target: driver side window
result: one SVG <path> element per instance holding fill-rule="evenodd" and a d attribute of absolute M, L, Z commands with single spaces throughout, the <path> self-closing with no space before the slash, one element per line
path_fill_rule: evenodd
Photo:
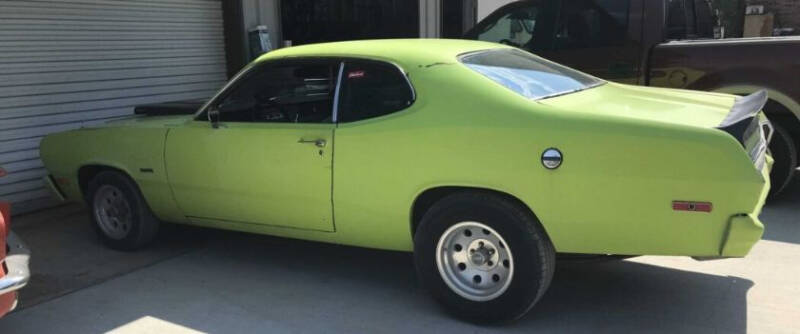
<path fill-rule="evenodd" d="M 520 47 L 525 47 L 533 44 L 534 34 L 535 28 L 540 15 L 541 9 L 537 6 L 525 6 L 514 9 L 509 12 L 504 14 L 495 21 L 489 23 L 478 32 L 477 37 L 478 40 L 505 44 Z"/>
<path fill-rule="evenodd" d="M 338 63 L 332 62 L 305 62 L 303 63 L 268 65 L 258 69 L 242 79 L 240 84 L 225 96 L 217 106 L 221 122 L 269 122 L 292 123 L 330 123 L 332 119 L 332 109 L 337 67 Z"/>

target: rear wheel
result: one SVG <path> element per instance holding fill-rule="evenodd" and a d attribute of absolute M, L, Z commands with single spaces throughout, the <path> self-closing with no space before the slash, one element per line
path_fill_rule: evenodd
<path fill-rule="evenodd" d="M 797 167 L 797 151 L 791 134 L 783 127 L 773 122 L 774 133 L 770 142 L 769 149 L 774 159 L 774 163 L 770 175 L 771 186 L 770 193 L 770 197 L 773 198 L 781 193 L 790 182 Z"/>
<path fill-rule="evenodd" d="M 553 246 L 537 219 L 525 208 L 513 201 L 490 193 L 476 192 L 451 195 L 434 204 L 423 217 L 415 236 L 415 263 L 421 283 L 446 310 L 465 320 L 478 323 L 494 323 L 514 320 L 524 315 L 542 296 L 548 287 L 554 272 L 555 254 Z"/>
<path fill-rule="evenodd" d="M 157 218 L 153 215 L 135 183 L 128 177 L 121 173 L 113 171 L 102 171 L 89 182 L 87 200 L 91 210 L 91 219 L 95 230 L 102 241 L 111 248 L 119 250 L 134 250 L 140 248 L 153 240 L 157 233 L 159 225 Z"/>

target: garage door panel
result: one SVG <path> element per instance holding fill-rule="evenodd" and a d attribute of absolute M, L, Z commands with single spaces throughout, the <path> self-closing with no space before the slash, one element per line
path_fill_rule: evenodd
<path fill-rule="evenodd" d="M 32 138 L 29 138 L 17 140 L 6 141 L 0 148 L 0 154 L 5 153 L 23 150 L 32 149 L 37 149 L 41 141 L 42 137 L 36 137 Z"/>
<path fill-rule="evenodd" d="M 82 112 L 75 112 L 19 118 L 13 121 L 16 125 L 15 129 L 19 130 L 28 127 L 37 127 L 70 123 L 81 122 L 91 120 L 105 119 L 121 117 L 130 115 L 130 107 L 122 108 L 105 109 Z M 0 121 L 0 130 L 4 130 L 3 127 L 4 123 Z"/>
<path fill-rule="evenodd" d="M 11 1 L 4 1 L 6 6 L 13 6 L 17 8 L 23 7 L 34 8 L 57 8 L 80 9 L 89 9 L 93 8 L 104 9 L 128 9 L 133 8 L 146 11 L 159 10 L 177 10 L 181 11 L 196 10 L 215 10 L 219 8 L 215 1 L 209 1 L 205 2 L 199 1 L 157 1 L 115 0 L 106 0 L 70 1 L 66 5 L 63 1 L 53 0 L 49 0 L 43 1 L 39 0 Z"/>
<path fill-rule="evenodd" d="M 134 18 L 141 18 L 145 20 L 160 19 L 174 22 L 177 15 L 182 19 L 199 20 L 222 20 L 221 10 L 214 9 L 151 7 L 120 5 L 111 6 L 95 5 L 83 5 L 66 2 L 58 3 L 38 4 L 34 2 L 20 1 L 1 1 L 0 6 L 2 17 L 23 17 L 27 15 L 44 17 L 57 15 L 62 18 L 69 19 L 83 18 L 90 19 L 115 20 L 130 20 Z"/>
<path fill-rule="evenodd" d="M 27 160 L 12 162 L 7 162 L 3 163 L 3 167 L 9 174 L 37 168 L 45 168 L 41 160 L 37 158 L 38 159 Z"/>
<path fill-rule="evenodd" d="M 119 50 L 147 50 L 197 48 L 224 48 L 223 41 L 218 39 L 207 39 L 203 40 L 180 40 L 130 41 L 123 42 L 117 41 L 87 41 L 81 42 L 69 41 L 65 41 L 58 43 L 40 42 L 30 43 L 17 41 L 13 42 L 7 42 L 0 44 L 0 54 L 12 53 L 23 54 L 26 52 L 47 52 L 72 51 Z"/>
<path fill-rule="evenodd" d="M 156 94 L 204 90 L 213 90 L 220 86 L 223 82 L 200 82 L 177 85 L 172 84 L 159 86 L 155 85 L 137 88 L 89 91 L 72 93 L 36 95 L 32 96 L 4 98 L 0 98 L 0 114 L 5 110 L 9 110 L 48 105 L 63 104 L 78 102 L 99 102 L 133 96 L 148 96 Z"/>
<path fill-rule="evenodd" d="M 35 149 L 24 150 L 4 153 L 0 154 L 0 161 L 12 162 L 39 158 L 38 148 L 33 148 Z M 5 179 L 5 178 L 0 178 L 0 180 Z M 6 177 L 10 177 L 10 175 Z"/>
<path fill-rule="evenodd" d="M 34 190 L 22 190 L 18 192 L 12 192 L 4 195 L 0 195 L 3 199 L 12 203 L 23 203 L 38 200 L 46 200 L 50 199 L 50 195 L 49 191 L 44 186 L 43 182 L 37 179 L 38 186 L 34 187 Z M 19 206 L 12 208 L 12 214 L 20 213 Z M 12 185 L 8 187 L 14 187 Z"/>
<path fill-rule="evenodd" d="M 50 31 L 57 30 L 96 31 L 163 31 L 165 28 L 175 32 L 196 31 L 208 31 L 215 32 L 220 30 L 222 26 L 222 21 L 214 23 L 210 22 L 163 22 L 155 25 L 150 22 L 132 21 L 121 22 L 109 21 L 92 21 L 48 19 L 15 19 L 7 18 L 0 21 L 0 28 L 11 30 Z"/>
<path fill-rule="evenodd" d="M 104 31 L 58 30 L 53 31 L 41 30 L 20 30 L 4 29 L 0 31 L 0 41 L 61 41 L 72 40 L 81 41 L 104 40 L 168 40 L 191 39 L 218 39 L 224 37 L 221 35 L 217 35 L 215 31 L 205 31 L 199 30 L 183 31 L 179 33 L 172 31 Z"/>
<path fill-rule="evenodd" d="M 0 87 L 0 98 L 20 97 L 49 94 L 59 94 L 86 91 L 108 90 L 112 89 L 150 87 L 169 85 L 180 85 L 192 83 L 204 82 L 225 81 L 225 73 L 208 73 L 206 74 L 195 74 L 157 77 L 137 78 L 114 80 L 105 80 L 73 83 L 30 85 L 12 86 Z"/>
<path fill-rule="evenodd" d="M 195 16 L 188 16 L 182 19 L 178 20 L 174 16 L 146 16 L 142 15 L 136 16 L 104 16 L 100 14 L 90 15 L 83 15 L 80 11 L 68 16 L 68 20 L 76 20 L 90 22 L 138 22 L 161 23 L 199 23 L 208 22 L 214 24 L 222 24 L 222 16 L 209 17 Z M 50 11 L 49 13 L 41 12 L 33 13 L 29 14 L 25 13 L 15 13 L 4 12 L 0 13 L 0 19 L 12 18 L 23 19 L 31 19 L 35 20 L 40 19 L 64 19 L 65 16 L 57 11 Z"/>
<path fill-rule="evenodd" d="M 114 69 L 90 71 L 84 71 L 77 74 L 73 72 L 32 73 L 13 75 L 4 75 L 5 81 L 0 82 L 0 87 L 15 85 L 55 84 L 77 82 L 87 82 L 103 80 L 117 80 L 131 78 L 141 78 L 188 75 L 202 71 L 222 71 L 221 67 L 217 68 L 213 66 L 203 65 L 190 66 L 180 65 L 181 66 L 145 68 L 123 69 Z"/>
<path fill-rule="evenodd" d="M 154 94 L 147 96 L 137 96 L 107 100 L 99 102 L 91 101 L 71 103 L 34 106 L 13 109 L 9 111 L 0 111 L 0 122 L 8 121 L 13 122 L 15 118 L 26 117 L 33 115 L 50 115 L 62 113 L 97 110 L 102 110 L 110 108 L 129 108 L 132 114 L 133 109 L 136 105 L 183 100 L 190 100 L 208 98 L 217 90 L 197 91 L 186 91 L 180 90 L 176 92 Z M 7 139 L 25 138 L 25 137 L 15 136 Z M 1 141 L 4 134 L 0 134 Z"/>
<path fill-rule="evenodd" d="M 30 63 L 51 62 L 87 61 L 110 60 L 148 59 L 153 58 L 174 58 L 187 56 L 217 58 L 224 57 L 224 52 L 221 50 L 218 51 L 205 48 L 188 48 L 184 49 L 168 49 L 146 50 L 116 51 L 118 50 L 78 51 L 49 51 L 25 52 L 26 56 L 25 58 L 20 57 L 19 53 L 13 52 L 7 52 L 0 55 L 0 64 Z"/>
<path fill-rule="evenodd" d="M 34 207 L 29 201 L 45 203 L 49 196 L 40 179 L 46 172 L 39 157 L 38 147 L 44 135 L 55 132 L 102 124 L 108 121 L 131 116 L 135 105 L 190 99 L 207 99 L 226 82 L 223 19 L 220 0 L 30 0 L 25 1 L 0 1 L 0 135 L 0 163 L 10 174 L 0 182 L 0 199 L 14 203 L 29 202 L 17 207 Z"/>
<path fill-rule="evenodd" d="M 28 63 L 20 63 L 6 64 L 0 68 L 0 74 L 38 73 L 55 72 L 67 72 L 86 71 L 110 69 L 117 69 L 146 68 L 196 65 L 203 65 L 224 64 L 226 59 L 222 56 L 212 57 L 190 57 L 175 57 L 177 58 L 163 57 L 140 59 L 108 60 L 86 61 L 60 62 Z"/>
<path fill-rule="evenodd" d="M 0 186 L 22 182 L 34 180 L 38 179 L 46 175 L 46 170 L 43 168 L 37 168 L 10 174 L 5 177 L 0 178 Z"/>
<path fill-rule="evenodd" d="M 81 50 L 87 48 L 105 50 L 118 48 L 123 50 L 147 49 L 179 48 L 186 47 L 224 47 L 222 35 L 199 39 L 170 39 L 130 41 L 108 40 L 70 41 L 4 41 L 0 47 L 1 51 L 14 51 L 14 49 L 23 49 L 20 51 L 67 50 Z"/>

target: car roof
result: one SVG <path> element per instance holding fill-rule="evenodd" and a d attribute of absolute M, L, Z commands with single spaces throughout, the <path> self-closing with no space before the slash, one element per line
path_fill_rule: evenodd
<path fill-rule="evenodd" d="M 433 64 L 439 62 L 451 62 L 460 54 L 482 50 L 508 47 L 500 44 L 479 41 L 446 39 L 386 39 L 382 40 L 366 40 L 312 44 L 280 49 L 270 52 L 258 58 L 255 62 L 260 62 L 287 57 L 344 57 L 365 58 L 390 61 L 407 66 Z"/>

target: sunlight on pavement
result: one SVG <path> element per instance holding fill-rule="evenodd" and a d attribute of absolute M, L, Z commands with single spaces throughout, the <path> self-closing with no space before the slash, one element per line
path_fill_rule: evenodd
<path fill-rule="evenodd" d="M 113 334 L 124 334 L 128 333 L 147 334 L 163 334 L 167 333 L 188 334 L 204 334 L 205 332 L 199 331 L 161 319 L 150 316 L 145 316 L 138 319 L 106 332 Z"/>

